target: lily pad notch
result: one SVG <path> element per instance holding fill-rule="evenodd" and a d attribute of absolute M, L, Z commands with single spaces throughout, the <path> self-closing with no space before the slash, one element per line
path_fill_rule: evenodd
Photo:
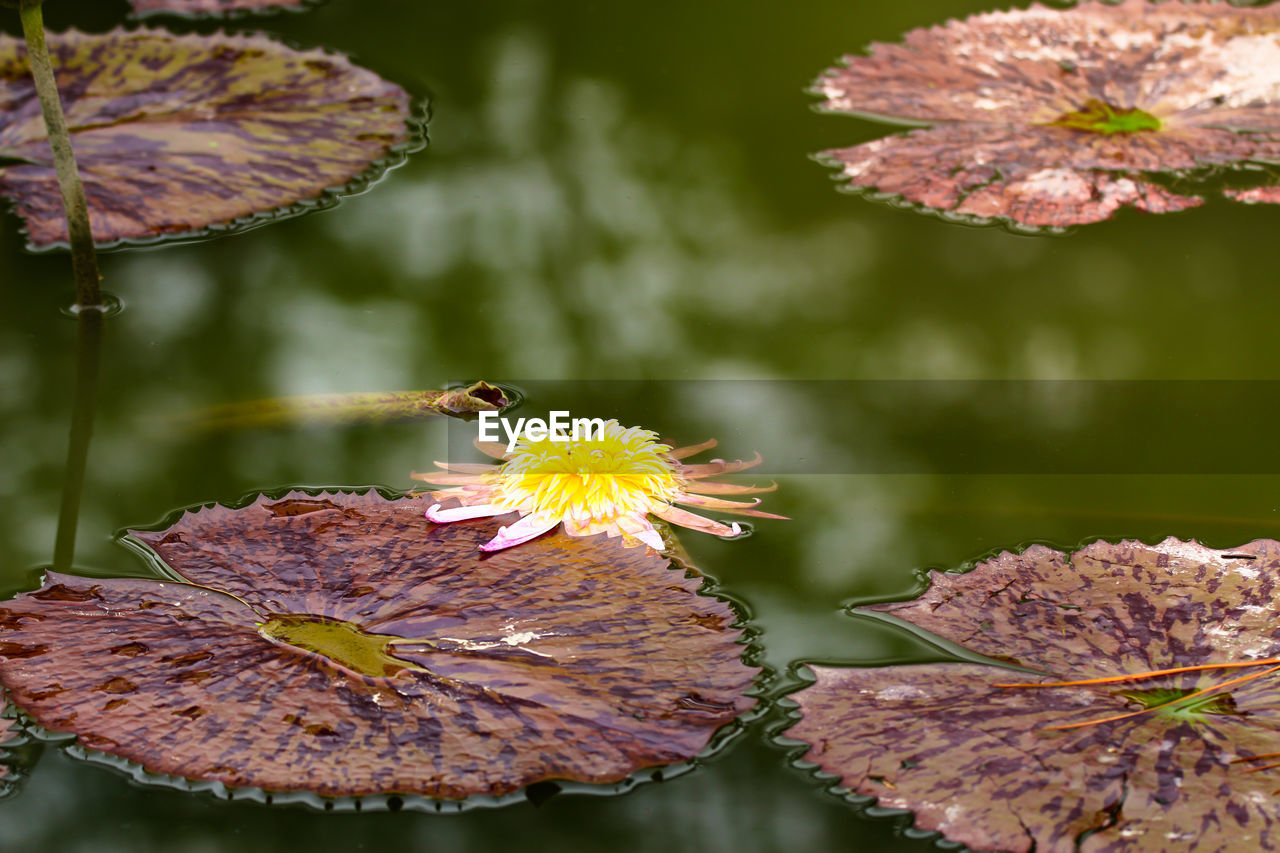
<path fill-rule="evenodd" d="M 424 500 L 365 493 L 295 491 L 232 508 L 214 505 L 186 512 L 163 530 L 132 532 L 135 548 L 148 550 L 174 580 L 80 578 L 50 572 L 42 588 L 0 604 L 0 678 L 24 713 L 45 730 L 73 734 L 86 755 L 117 766 L 128 763 L 143 781 L 188 780 L 183 787 L 324 806 L 453 810 L 540 796 L 561 788 L 609 793 L 679 772 L 729 741 L 755 706 L 760 669 L 743 659 L 749 638 L 729 601 L 707 595 L 702 578 L 647 549 L 556 533 L 500 554 L 485 555 L 477 547 L 497 529 L 493 520 L 435 526 L 424 518 Z"/>
<path fill-rule="evenodd" d="M 96 35 L 71 31 L 47 36 L 86 193 L 93 233 L 100 248 L 196 238 L 242 230 L 337 203 L 339 198 L 361 192 L 425 143 L 425 114 L 403 89 L 333 53 L 292 49 L 261 35 L 174 35 L 163 30 L 143 28 Z M 13 106 L 0 120 L 0 191 L 23 220 L 31 249 L 48 248 L 66 244 L 61 202 L 20 41 L 0 35 L 0 97 Z"/>

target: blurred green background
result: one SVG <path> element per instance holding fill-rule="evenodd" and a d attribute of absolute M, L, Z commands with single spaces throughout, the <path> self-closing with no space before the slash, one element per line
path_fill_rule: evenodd
<path fill-rule="evenodd" d="M 817 114 L 806 86 L 839 55 L 914 28 L 990 8 L 965 0 L 736 2 L 490 0 L 486 4 L 334 0 L 309 11 L 233 23 L 343 52 L 431 101 L 430 147 L 340 208 L 200 244 L 116 252 L 103 258 L 105 285 L 127 308 L 107 325 L 99 406 L 79 531 L 77 572 L 147 575 L 148 567 L 113 540 L 124 527 L 152 524 L 179 507 L 295 484 L 409 486 L 408 472 L 443 456 L 451 430 L 442 421 L 374 426 L 289 426 L 207 434 L 176 430 L 165 418 L 213 405 L 292 394 L 431 388 L 472 377 L 513 383 L 584 415 L 658 428 L 679 445 L 717 436 L 726 457 L 773 453 L 760 471 L 782 485 L 766 506 L 795 520 L 763 523 L 743 542 L 683 536 L 696 562 L 752 610 L 769 663 L 782 673 L 796 659 L 873 663 L 937 657 L 914 638 L 839 613 L 849 600 L 910 594 L 922 568 L 959 568 L 993 551 L 1039 541 L 1066 548 L 1097 537 L 1194 538 L 1222 548 L 1277 534 L 1280 489 L 1266 430 L 1280 413 L 1274 244 L 1280 209 L 1211 201 L 1200 209 L 1165 217 L 1129 213 L 1063 236 L 1034 237 L 960 225 L 843 194 L 811 153 L 875 138 L 890 129 L 863 120 Z M 400 814 L 330 815 L 135 786 L 124 775 L 46 750 L 22 793 L 0 804 L 0 849 L 64 851 L 191 851 L 304 849 L 819 850 L 907 851 L 932 849 L 826 794 L 757 728 L 697 772 L 616 798 L 573 796 L 452 816 Z M 6 594 L 33 587 L 51 558 L 73 381 L 75 326 L 61 311 L 73 298 L 68 258 L 25 253 L 15 217 L 0 222 L 0 278 L 8 304 L 0 337 L 0 585 Z M 1048 384 L 1036 411 L 1009 413 L 955 384 L 963 432 L 904 402 L 854 416 L 836 398 L 845 380 L 1201 380 L 1151 386 L 1131 404 L 1087 405 L 1096 383 Z M 1225 379 L 1257 380 L 1224 420 L 1219 439 L 1246 460 L 1252 443 L 1267 462 L 1255 473 L 1202 460 L 1208 444 L 1168 437 L 1198 410 L 1185 399 Z M 1118 432 L 1164 442 L 1169 464 L 1133 473 L 1112 445 L 1116 467 L 1040 464 L 1036 442 L 1080 448 Z M 45 11 L 50 26 L 103 31 L 125 20 L 124 2 L 58 0 Z M 640 382 L 649 392 L 625 400 L 577 380 Z M 965 464 L 976 433 L 987 435 L 983 462 Z M 1002 442 L 1018 447 L 1017 464 L 999 465 Z M 212 31 L 213 25 L 174 20 L 170 29 Z M 3 30 L 17 32 L 16 14 L 4 12 Z"/>

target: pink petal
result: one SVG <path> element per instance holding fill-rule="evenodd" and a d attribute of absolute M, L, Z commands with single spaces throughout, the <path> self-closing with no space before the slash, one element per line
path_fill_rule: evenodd
<path fill-rule="evenodd" d="M 590 518 L 581 520 L 565 517 L 563 521 L 565 532 L 572 536 L 584 537 L 606 532 L 610 525 Z"/>
<path fill-rule="evenodd" d="M 638 541 L 660 552 L 666 550 L 666 545 L 661 536 L 646 515 L 641 513 L 618 516 L 608 532 L 612 537 L 621 533 L 626 544 L 633 544 Z"/>
<path fill-rule="evenodd" d="M 735 509 L 719 508 L 717 511 L 740 516 L 744 516 L 756 518 L 764 518 L 778 520 L 791 520 L 789 517 L 753 509 Z"/>
<path fill-rule="evenodd" d="M 426 518 L 436 523 L 445 523 L 464 520 L 501 515 L 511 511 L 503 507 L 493 504 L 488 504 L 473 506 L 461 506 L 442 510 L 440 504 L 433 504 L 425 513 Z"/>
<path fill-rule="evenodd" d="M 720 459 L 707 464 L 680 466 L 679 472 L 682 477 L 694 479 L 722 474 L 735 473 L 758 465 L 763 461 L 758 451 L 751 460 L 739 460 L 730 462 Z"/>
<path fill-rule="evenodd" d="M 729 511 L 750 509 L 760 504 L 761 499 L 757 498 L 749 502 L 732 501 L 686 493 L 675 499 L 677 503 L 711 509 Z"/>
<path fill-rule="evenodd" d="M 560 518 L 535 515 L 526 515 L 511 525 L 500 528 L 496 536 L 488 542 L 481 545 L 480 549 L 484 551 L 495 551 L 515 546 L 528 541 L 556 527 L 560 523 Z"/>
<path fill-rule="evenodd" d="M 500 469 L 491 463 L 452 463 L 435 461 L 434 464 L 444 470 L 456 473 L 481 474 L 493 475 Z"/>
<path fill-rule="evenodd" d="M 767 486 L 751 486 L 711 481 L 697 481 L 686 485 L 686 491 L 704 494 L 756 494 L 776 491 L 778 487 L 776 483 L 771 483 Z"/>
<path fill-rule="evenodd" d="M 477 440 L 473 443 L 480 451 L 493 458 L 499 460 L 505 460 L 507 456 L 507 450 L 504 444 L 496 442 L 488 442 Z"/>
<path fill-rule="evenodd" d="M 661 552 L 665 550 L 666 545 L 658 531 L 650 526 L 648 529 L 631 534 L 633 538 L 637 539 L 652 548 L 656 551 Z"/>
<path fill-rule="evenodd" d="M 481 485 L 486 481 L 475 474 L 449 474 L 428 472 L 424 473 L 412 472 L 410 478 L 437 485 Z"/>
<path fill-rule="evenodd" d="M 659 517 L 673 524 L 706 533 L 726 538 L 739 535 L 742 531 L 736 524 L 729 526 L 721 523 L 672 506 L 655 513 Z"/>
<path fill-rule="evenodd" d="M 715 447 L 719 443 L 713 438 L 699 444 L 675 449 L 667 454 L 672 458 L 678 460 L 684 459 Z"/>
<path fill-rule="evenodd" d="M 434 501 L 441 504 L 448 500 L 457 500 L 460 504 L 468 506 L 476 506 L 497 503 L 502 490 L 496 485 L 481 485 L 467 484 L 450 488 L 433 490 L 429 493 Z"/>

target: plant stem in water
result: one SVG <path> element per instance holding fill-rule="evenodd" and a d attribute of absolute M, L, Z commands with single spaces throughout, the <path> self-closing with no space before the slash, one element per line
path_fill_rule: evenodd
<path fill-rule="evenodd" d="M 78 317 L 77 355 L 72 417 L 53 559 L 53 569 L 64 573 L 70 569 L 74 557 L 78 516 L 86 473 L 87 459 L 96 405 L 99 366 L 104 315 L 99 309 L 80 310 Z"/>
<path fill-rule="evenodd" d="M 40 2 L 24 3 L 20 13 L 30 66 L 48 135 L 68 225 L 73 270 L 76 282 L 77 305 L 82 309 L 101 309 L 100 278 L 84 191 L 77 167 L 57 88 L 50 55 L 47 47 Z"/>

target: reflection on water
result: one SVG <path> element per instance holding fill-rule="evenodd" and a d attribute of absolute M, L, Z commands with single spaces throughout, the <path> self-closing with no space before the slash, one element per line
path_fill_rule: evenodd
<path fill-rule="evenodd" d="M 628 114 L 627 95 L 605 81 L 587 78 L 551 79 L 547 50 L 533 33 L 522 31 L 504 35 L 485 47 L 492 60 L 489 95 L 468 148 L 449 152 L 450 171 L 423 168 L 379 193 L 380 217 L 338 215 L 325 222 L 332 236 L 354 254 L 374 259 L 380 273 L 404 291 L 433 289 L 463 279 L 491 323 L 516 344 L 499 357 L 499 369 L 511 375 L 574 378 L 684 374 L 721 376 L 736 367 L 700 330 L 708 324 L 749 323 L 787 308 L 796 324 L 845 309 L 856 296 L 862 272 L 872 264 L 876 253 L 870 227 L 852 221 L 793 229 L 778 226 L 754 199 L 736 193 L 738 181 L 715 144 L 683 138 L 677 130 Z M 754 363 L 735 368 L 755 372 Z"/>
<path fill-rule="evenodd" d="M 1280 375 L 1280 351 L 1271 344 L 1280 300 L 1268 247 L 1280 210 L 1220 204 L 1175 217 L 1127 216 L 1056 239 L 961 227 L 840 195 L 806 153 L 883 132 L 873 124 L 816 115 L 804 90 L 816 68 L 857 45 L 983 7 L 978 2 L 729 4 L 559 4 L 502 1 L 479 6 L 333 1 L 308 14 L 271 19 L 284 36 L 360 53 L 359 60 L 434 89 L 431 146 L 372 190 L 332 211 L 205 243 L 106 256 L 106 283 L 129 307 L 106 326 L 100 400 L 80 522 L 77 570 L 121 576 L 150 571 L 110 538 L 119 529 L 156 522 L 174 508 L 287 485 L 382 484 L 399 487 L 448 449 L 443 423 L 276 427 L 197 436 L 156 435 L 153 416 L 275 396 L 438 387 L 452 380 L 777 378 L 770 392 L 668 385 L 609 403 L 589 388 L 565 389 L 556 406 L 670 431 L 677 444 L 718 436 L 725 457 L 767 451 L 761 477 L 781 482 L 768 506 L 790 516 L 737 543 L 685 536 L 694 560 L 751 607 L 772 667 L 800 658 L 873 661 L 931 654 L 911 638 L 839 615 L 848 599 L 908 594 L 921 567 L 957 568 L 991 551 L 1039 539 L 1064 548 L 1097 536 L 1198 537 L 1219 548 L 1278 532 L 1280 481 L 1275 475 L 1006 473 L 963 468 L 946 428 L 902 406 L 831 418 L 836 402 L 785 379 L 1266 378 Z M 857 817 L 751 737 L 699 772 L 616 799 L 557 797 L 545 804 L 447 819 L 418 815 L 325 816 L 135 789 L 109 770 L 76 764 L 50 749 L 22 796 L 0 805 L 0 848 L 62 850 L 273 850 L 285 845 L 507 848 L 514 833 L 540 847 L 650 850 L 933 849 Z M 0 545 L 6 591 L 32 587 L 31 568 L 50 562 L 70 407 L 75 326 L 58 314 L 72 290 L 65 256 L 26 256 L 11 216 L 0 240 L 0 278 L 10 305 L 0 318 Z M 996 407 L 970 410 L 976 431 L 1008 436 L 1015 425 L 1045 443 L 1112 430 L 1117 414 L 1058 393 L 1034 408 L 1040 420 L 1019 421 Z M 1266 408 L 1244 404 L 1225 436 L 1256 435 Z M 101 4 L 70 0 L 54 13 L 111 26 Z M 1138 409 L 1123 416 L 1160 436 L 1162 411 Z M 801 473 L 779 467 L 784 457 L 807 460 Z"/>

